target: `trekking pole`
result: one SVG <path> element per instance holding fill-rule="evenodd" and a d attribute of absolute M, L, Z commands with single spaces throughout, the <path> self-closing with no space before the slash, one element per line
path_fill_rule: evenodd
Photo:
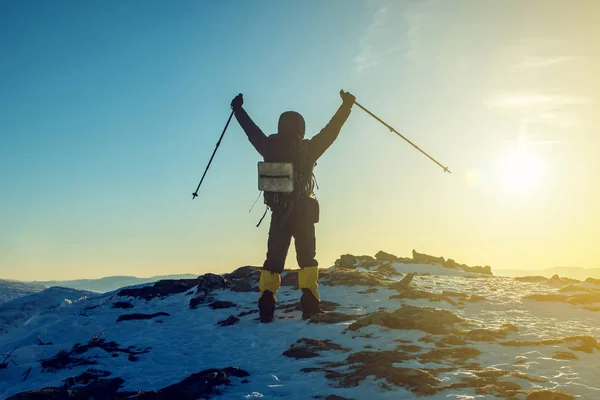
<path fill-rule="evenodd" d="M 371 116 L 388 128 L 392 132 L 396 134 L 402 138 L 406 141 L 416 149 L 418 150 L 439 166 L 446 172 L 451 173 L 449 169 L 441 164 L 436 160 L 412 142 L 407 138 L 393 128 L 367 109 L 357 102 L 355 100 L 354 104 L 355 104 Z"/>
<path fill-rule="evenodd" d="M 209 168 L 218 149 L 226 131 L 231 120 L 234 114 L 234 111 L 232 111 L 228 119 L 224 129 L 218 141 L 214 150 L 207 166 L 203 174 L 199 184 L 196 190 L 192 195 L 192 199 L 195 199 L 198 195 L 198 191 L 204 179 Z"/>

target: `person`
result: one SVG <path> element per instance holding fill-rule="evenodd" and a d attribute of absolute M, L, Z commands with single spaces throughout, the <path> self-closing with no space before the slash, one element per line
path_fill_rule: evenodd
<path fill-rule="evenodd" d="M 281 283 L 280 275 L 284 269 L 285 262 L 292 237 L 295 241 L 296 257 L 300 269 L 298 273 L 298 286 L 302 291 L 301 302 L 303 319 L 308 319 L 314 314 L 323 312 L 320 307 L 320 297 L 318 289 L 318 262 L 315 258 L 316 250 L 315 223 L 319 222 L 319 205 L 313 191 L 314 187 L 313 170 L 317 161 L 336 139 L 343 125 L 349 116 L 355 97 L 349 93 L 340 90 L 342 104 L 330 121 L 320 132 L 310 139 L 305 139 L 305 121 L 301 114 L 290 110 L 282 113 L 279 119 L 277 133 L 267 137 L 253 121 L 244 109 L 242 95 L 236 96 L 230 104 L 237 120 L 247 136 L 250 142 L 266 162 L 281 162 L 292 163 L 294 172 L 294 191 L 290 193 L 264 192 L 265 202 L 272 212 L 268 238 L 266 259 L 262 268 L 259 283 L 260 294 L 258 302 L 260 321 L 266 323 L 273 321 L 276 301 L 276 295 Z"/>

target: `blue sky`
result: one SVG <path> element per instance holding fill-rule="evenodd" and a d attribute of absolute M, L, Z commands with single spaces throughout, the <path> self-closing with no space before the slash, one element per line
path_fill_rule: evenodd
<path fill-rule="evenodd" d="M 0 277 L 20 279 L 80 278 L 119 274 L 146 276 L 165 273 L 223 271 L 263 261 L 268 223 L 254 227 L 264 209 L 259 203 L 251 214 L 247 211 L 257 195 L 255 165 L 259 159 L 236 122 L 232 123 L 196 201 L 190 200 L 230 111 L 229 102 L 239 92 L 244 93 L 246 109 L 265 132 L 274 133 L 279 113 L 292 109 L 306 116 L 308 136 L 322 128 L 340 104 L 338 91 L 343 88 L 454 171 L 451 177 L 356 108 L 337 142 L 320 161 L 316 171 L 323 214 L 318 230 L 318 254 L 323 266 L 329 265 L 340 253 L 373 253 L 381 249 L 405 255 L 413 248 L 475 264 L 509 267 L 541 267 L 571 263 L 592 267 L 600 256 L 587 239 L 598 233 L 593 203 L 600 198 L 595 188 L 582 189 L 581 181 L 594 181 L 598 164 L 591 148 L 598 143 L 596 115 L 598 46 L 588 39 L 599 32 L 592 17 L 596 2 L 580 2 L 565 13 L 558 2 L 531 2 L 524 9 L 516 2 L 467 2 L 461 9 L 441 1 L 407 2 L 359 1 L 213 2 L 8 1 L 0 4 L 0 120 Z M 502 190 L 492 178 L 495 166 L 525 132 L 530 141 L 551 144 L 532 147 L 546 167 L 546 179 L 526 194 L 514 195 Z M 561 198 L 569 190 L 579 201 Z M 579 176 L 575 181 L 563 172 L 567 169 Z"/>

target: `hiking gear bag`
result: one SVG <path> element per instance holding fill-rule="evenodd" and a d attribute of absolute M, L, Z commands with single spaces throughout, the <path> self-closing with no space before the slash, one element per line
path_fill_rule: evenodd
<path fill-rule="evenodd" d="M 265 192 L 288 193 L 292 193 L 294 190 L 294 171 L 292 163 L 280 162 L 258 162 L 258 189 Z"/>

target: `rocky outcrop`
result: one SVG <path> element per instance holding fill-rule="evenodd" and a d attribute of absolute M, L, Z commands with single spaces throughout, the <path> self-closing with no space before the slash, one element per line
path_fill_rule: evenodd
<path fill-rule="evenodd" d="M 108 371 L 92 372 L 98 370 L 89 370 L 77 377 L 67 379 L 61 387 L 54 387 L 20 393 L 10 397 L 9 400 L 60 400 L 67 399 L 80 400 L 95 399 L 99 400 L 120 399 L 155 400 L 177 399 L 190 400 L 210 397 L 221 394 L 220 386 L 227 386 L 232 384 L 231 378 L 242 378 L 249 377 L 249 373 L 236 367 L 229 367 L 224 369 L 211 369 L 192 374 L 180 382 L 155 391 L 119 392 L 119 389 L 123 386 L 124 380 L 120 378 L 106 378 Z"/>
<path fill-rule="evenodd" d="M 223 277 L 226 281 L 230 283 L 230 290 L 237 292 L 258 292 L 258 282 L 261 271 L 261 267 L 251 266 L 243 266 L 228 274 L 224 274 Z"/>
<path fill-rule="evenodd" d="M 573 305 L 588 305 L 593 304 L 600 303 L 600 293 L 586 293 L 584 294 L 565 295 L 559 294 L 534 294 L 525 296 L 524 299 L 537 301 L 540 302 L 558 302 L 567 303 Z"/>
<path fill-rule="evenodd" d="M 427 307 L 419 307 L 403 304 L 401 308 L 393 312 L 385 310 L 380 310 L 357 321 L 351 324 L 348 329 L 354 331 L 370 325 L 379 325 L 394 329 L 403 329 L 408 330 L 413 329 L 422 331 L 433 334 L 445 334 L 450 333 L 456 330 L 455 324 L 463 323 L 466 321 L 450 311 Z"/>
<path fill-rule="evenodd" d="M 340 351 L 347 352 L 349 349 L 343 347 L 329 340 L 321 340 L 306 338 L 302 338 L 297 340 L 295 344 L 292 344 L 288 350 L 283 353 L 284 356 L 297 359 L 318 357 L 322 351 Z"/>
<path fill-rule="evenodd" d="M 431 256 L 426 254 L 420 253 L 413 249 L 412 254 L 414 262 L 420 264 L 434 264 L 444 265 L 445 261 L 444 257 L 439 257 Z"/>
<path fill-rule="evenodd" d="M 136 320 L 141 320 L 152 319 L 159 316 L 170 316 L 170 314 L 165 312 L 156 312 L 158 313 L 148 314 L 136 313 L 120 315 L 117 320 L 117 322 L 123 321 Z"/>
<path fill-rule="evenodd" d="M 222 327 L 226 326 L 230 326 L 236 324 L 241 320 L 235 316 L 231 315 L 226 319 L 218 322 L 217 325 Z"/>
<path fill-rule="evenodd" d="M 129 288 L 121 289 L 117 294 L 117 296 L 127 297 L 128 296 L 149 300 L 158 297 L 165 297 L 171 295 L 185 292 L 193 288 L 199 284 L 202 277 L 195 279 L 167 280 L 162 280 L 157 282 L 152 285 L 139 288 Z"/>

